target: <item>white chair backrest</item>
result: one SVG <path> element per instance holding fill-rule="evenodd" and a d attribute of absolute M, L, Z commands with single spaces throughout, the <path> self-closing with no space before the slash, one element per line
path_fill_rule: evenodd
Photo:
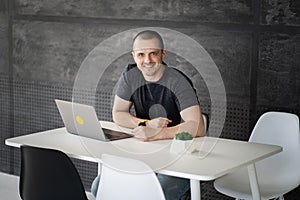
<path fill-rule="evenodd" d="M 113 200 L 117 199 L 146 200 L 164 200 L 165 198 L 160 184 L 155 174 L 151 168 L 147 165 L 141 161 L 122 157 L 105 154 L 103 154 L 101 159 L 103 163 L 102 166 L 101 176 L 98 190 L 96 200 Z"/>
<path fill-rule="evenodd" d="M 256 163 L 257 172 L 260 182 L 266 182 L 270 184 L 277 182 L 280 182 L 282 185 L 289 186 L 300 184 L 300 144 L 299 123 L 299 119 L 296 115 L 288 113 L 280 112 L 267 112 L 260 117 L 255 126 L 250 137 L 249 142 L 261 143 L 278 145 L 284 147 L 282 152 Z"/>
<path fill-rule="evenodd" d="M 207 115 L 202 113 L 202 117 L 204 122 L 204 135 L 207 136 L 208 136 L 208 129 L 207 131 L 208 127 L 208 116 Z"/>

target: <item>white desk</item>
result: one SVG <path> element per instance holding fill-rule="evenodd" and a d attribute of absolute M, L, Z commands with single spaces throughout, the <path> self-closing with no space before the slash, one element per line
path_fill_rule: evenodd
<path fill-rule="evenodd" d="M 103 142 L 87 138 L 80 137 L 66 132 L 65 128 L 60 128 L 52 130 L 6 139 L 5 143 L 10 146 L 19 147 L 22 145 L 27 145 L 61 150 L 71 157 L 88 161 L 101 163 L 101 155 L 105 153 L 128 157 L 141 160 L 147 164 L 158 173 L 179 177 L 187 178 L 191 180 L 191 191 L 193 200 L 201 198 L 200 189 L 200 181 L 206 181 L 213 180 L 233 171 L 239 167 L 248 166 L 248 169 L 251 182 L 251 187 L 254 199 L 260 199 L 259 190 L 257 182 L 254 163 L 265 158 L 282 151 L 281 147 L 273 145 L 258 144 L 226 139 L 218 139 L 214 147 L 207 157 L 199 160 L 198 153 L 186 154 L 182 156 L 172 154 L 168 151 L 172 140 L 165 140 L 150 142 L 142 142 L 134 138 L 127 139 L 110 142 Z M 204 137 L 194 139 L 195 145 L 201 145 L 205 142 L 206 144 L 210 143 L 214 144 L 217 138 Z M 101 122 L 102 127 L 119 130 L 117 126 L 110 122 Z M 123 129 L 126 133 L 130 129 Z"/>

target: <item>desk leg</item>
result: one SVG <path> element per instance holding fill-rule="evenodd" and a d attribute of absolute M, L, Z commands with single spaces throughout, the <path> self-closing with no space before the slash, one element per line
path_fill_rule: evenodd
<path fill-rule="evenodd" d="M 249 165 L 248 166 L 248 172 L 250 183 L 251 189 L 253 200 L 259 200 L 261 199 L 260 194 L 256 171 L 255 165 L 254 163 Z"/>
<path fill-rule="evenodd" d="M 191 200 L 201 200 L 201 195 L 200 182 L 201 181 L 197 180 L 190 179 L 191 196 Z"/>

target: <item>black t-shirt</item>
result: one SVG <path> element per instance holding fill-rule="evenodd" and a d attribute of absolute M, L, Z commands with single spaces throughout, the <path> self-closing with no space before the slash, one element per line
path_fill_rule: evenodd
<path fill-rule="evenodd" d="M 156 82 L 147 82 L 144 78 L 140 70 L 137 68 L 136 64 L 131 64 L 126 67 L 119 80 L 116 95 L 125 100 L 133 102 L 137 118 L 148 119 L 152 119 L 158 117 L 166 117 L 173 121 L 167 126 L 173 126 L 181 123 L 182 119 L 180 115 L 181 111 L 191 106 L 199 105 L 197 97 L 191 81 L 183 73 L 176 69 L 165 66 L 164 74 L 160 80 Z"/>

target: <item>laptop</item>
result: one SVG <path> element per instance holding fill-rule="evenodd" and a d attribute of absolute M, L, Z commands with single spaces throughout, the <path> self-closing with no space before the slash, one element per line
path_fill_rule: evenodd
<path fill-rule="evenodd" d="M 104 141 L 110 141 L 123 139 L 132 137 L 134 136 L 126 133 L 108 129 L 102 128 L 95 111 L 94 107 L 88 105 L 76 103 L 71 102 L 57 99 L 55 99 L 56 104 L 64 124 L 68 132 L 74 134 L 81 136 L 99 140 Z"/>

